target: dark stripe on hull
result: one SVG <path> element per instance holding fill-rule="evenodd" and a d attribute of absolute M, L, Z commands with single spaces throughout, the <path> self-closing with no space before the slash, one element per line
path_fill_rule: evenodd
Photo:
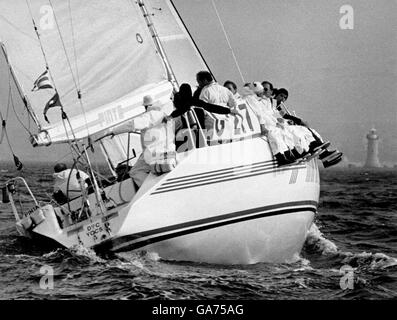
<path fill-rule="evenodd" d="M 219 177 L 219 180 L 209 179 L 204 179 L 195 183 L 187 183 L 164 186 L 162 185 L 150 194 L 152 195 L 169 192 L 190 188 L 202 186 L 217 183 L 252 177 L 254 176 L 280 172 L 289 171 L 299 169 L 303 169 L 307 166 L 302 165 L 300 166 L 293 166 L 285 168 L 277 169 L 272 168 L 270 169 L 263 169 L 253 170 L 250 172 L 245 173 L 233 174 L 226 175 L 222 177 Z"/>
<path fill-rule="evenodd" d="M 305 211 L 310 211 L 316 214 L 318 202 L 314 201 L 298 201 L 293 202 L 250 209 L 222 215 L 214 217 L 202 219 L 151 230 L 124 236 L 114 239 L 110 239 L 95 247 L 96 250 L 110 250 L 115 252 L 133 250 L 154 243 L 185 235 L 215 228 L 240 222 L 278 215 L 300 212 Z M 153 236 L 151 238 L 139 241 L 139 239 L 144 238 L 149 236 Z M 165 232 L 171 232 L 164 235 L 158 235 Z M 180 229 L 190 228 L 191 229 L 183 230 Z M 294 208 L 286 208 L 294 206 Z"/>
<path fill-rule="evenodd" d="M 195 178 L 185 179 L 181 179 L 177 181 L 166 182 L 161 185 L 161 188 L 165 188 L 185 184 L 191 184 L 197 182 L 208 181 L 222 178 L 235 175 L 240 175 L 258 171 L 263 170 L 275 169 L 276 167 L 272 163 L 268 164 L 264 164 L 253 166 L 246 166 L 240 169 L 234 168 L 230 169 L 226 172 L 211 174 L 203 173 L 199 176 Z"/>
<path fill-rule="evenodd" d="M 191 178 L 196 178 L 208 177 L 216 175 L 221 175 L 224 173 L 228 173 L 228 171 L 231 171 L 245 169 L 251 167 L 266 165 L 268 166 L 272 166 L 276 167 L 277 163 L 275 160 L 266 160 L 268 161 L 263 161 L 249 164 L 232 167 L 221 169 L 204 172 L 200 173 L 183 176 L 171 178 L 167 179 L 167 184 L 181 180 L 195 180 Z"/>

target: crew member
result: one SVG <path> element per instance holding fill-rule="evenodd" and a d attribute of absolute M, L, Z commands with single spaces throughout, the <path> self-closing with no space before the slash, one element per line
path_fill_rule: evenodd
<path fill-rule="evenodd" d="M 54 166 L 54 171 L 53 175 L 54 179 L 54 191 L 53 196 L 56 201 L 60 203 L 64 203 L 74 198 L 81 196 L 84 189 L 88 187 L 90 183 L 90 179 L 88 175 L 81 170 L 73 169 L 68 169 L 65 163 L 59 163 Z"/>
<path fill-rule="evenodd" d="M 108 131 L 107 135 L 116 135 L 124 133 L 139 131 L 141 132 L 142 153 L 135 164 L 128 173 L 138 188 L 142 185 L 147 176 L 151 170 L 152 151 L 149 147 L 156 139 L 165 138 L 167 137 L 158 137 L 156 132 L 154 132 L 156 126 L 160 125 L 167 114 L 162 109 L 160 105 L 154 100 L 152 96 L 148 95 L 143 97 L 143 105 L 146 111 L 140 115 L 123 124 Z"/>

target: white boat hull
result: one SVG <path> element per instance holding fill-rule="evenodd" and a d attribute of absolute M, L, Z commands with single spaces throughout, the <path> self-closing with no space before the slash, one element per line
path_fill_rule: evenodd
<path fill-rule="evenodd" d="M 211 229 L 160 242 L 146 247 L 146 250 L 157 253 L 161 257 L 173 260 L 198 261 L 202 262 L 228 264 L 250 264 L 262 262 L 294 262 L 299 258 L 299 254 L 305 241 L 307 233 L 313 220 L 314 214 L 312 211 L 300 211 L 298 212 L 286 214 L 280 213 L 274 216 L 267 216 Z"/>
<path fill-rule="evenodd" d="M 104 215 L 97 211 L 91 218 L 69 226 L 60 226 L 53 207 L 49 205 L 41 208 L 45 219 L 29 231 L 52 239 L 66 247 L 81 245 L 99 250 L 118 252 L 140 249 L 156 253 L 164 259 L 226 264 L 248 264 L 262 262 L 291 262 L 298 258 L 317 209 L 319 194 L 319 173 L 316 160 L 301 164 L 282 167 L 278 167 L 273 157 L 266 140 L 261 138 L 247 140 L 192 150 L 182 159 L 174 170 L 167 174 L 159 176 L 150 175 L 136 194 L 131 180 L 126 180 L 121 184 L 107 188 L 107 194 L 121 205 L 111 209 Z M 95 203 L 95 196 L 90 194 L 90 202 Z M 77 199 L 70 207 L 77 205 L 82 201 Z M 222 159 L 216 155 L 230 155 Z"/>
<path fill-rule="evenodd" d="M 278 168 L 272 157 L 267 142 L 259 137 L 255 139 L 195 150 L 185 159 L 165 178 L 151 177 L 143 187 L 145 193 L 119 213 L 126 216 L 120 227 L 117 235 L 103 244 L 107 249 L 118 252 L 141 248 L 151 252 L 155 252 L 165 259 L 194 261 L 214 263 L 237 264 L 264 262 L 286 262 L 296 260 L 301 250 L 317 209 L 319 194 L 319 175 L 317 163 L 313 160 L 305 164 Z M 208 163 L 202 165 L 199 160 L 215 153 L 213 148 L 217 148 L 220 154 L 234 154 L 234 157 L 219 162 L 214 161 L 210 171 Z"/>

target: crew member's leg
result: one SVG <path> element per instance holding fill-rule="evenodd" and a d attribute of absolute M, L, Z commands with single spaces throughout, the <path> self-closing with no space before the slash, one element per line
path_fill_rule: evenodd
<path fill-rule="evenodd" d="M 144 181 L 150 172 L 150 166 L 145 162 L 143 154 L 143 152 L 135 164 L 131 169 L 129 172 L 130 177 L 131 177 L 138 188 L 142 185 Z"/>

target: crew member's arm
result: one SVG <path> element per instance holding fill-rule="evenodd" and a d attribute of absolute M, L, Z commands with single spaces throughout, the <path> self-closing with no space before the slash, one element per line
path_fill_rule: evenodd
<path fill-rule="evenodd" d="M 190 110 L 190 106 L 186 106 L 188 107 L 179 108 L 173 111 L 169 116 L 169 118 L 176 118 L 182 115 L 188 111 Z"/>
<path fill-rule="evenodd" d="M 126 123 L 116 127 L 109 129 L 106 135 L 117 135 L 134 131 L 136 130 L 134 126 L 134 124 L 133 120 L 131 120 Z"/>
<path fill-rule="evenodd" d="M 158 124 L 165 116 L 164 112 L 156 110 L 152 110 L 142 114 L 119 126 L 112 128 L 108 131 L 106 135 L 116 135 L 124 133 L 139 131 L 143 130 Z"/>
<path fill-rule="evenodd" d="M 188 107 L 186 108 L 174 110 L 166 119 L 167 120 L 178 117 L 179 116 L 190 110 L 190 107 L 193 106 L 200 107 L 209 112 L 215 113 L 218 114 L 233 114 L 241 117 L 241 114 L 236 109 L 232 109 L 218 105 L 209 103 L 197 98 L 193 98 L 190 102 Z"/>
<path fill-rule="evenodd" d="M 208 103 L 202 100 L 193 98 L 192 103 L 192 105 L 203 108 L 204 109 L 209 112 L 211 112 L 219 114 L 229 114 L 231 113 L 231 109 L 227 107 L 224 107 L 219 105 Z"/>
<path fill-rule="evenodd" d="M 227 104 L 230 108 L 235 109 L 237 106 L 237 101 L 235 97 L 232 92 L 228 91 L 228 100 Z"/>

